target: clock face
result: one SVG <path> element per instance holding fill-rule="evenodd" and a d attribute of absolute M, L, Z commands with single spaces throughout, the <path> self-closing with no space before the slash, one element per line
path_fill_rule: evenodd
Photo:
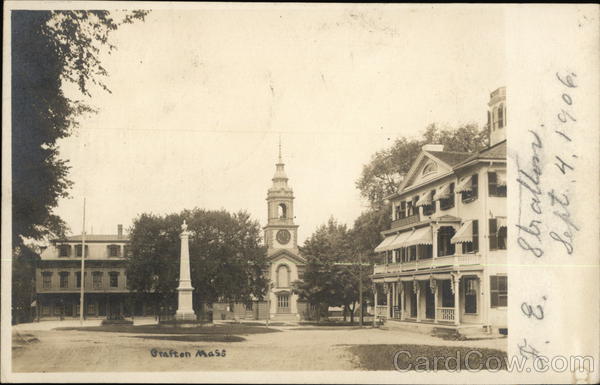
<path fill-rule="evenodd" d="M 287 230 L 279 230 L 276 235 L 276 237 L 277 241 L 281 244 L 286 244 L 290 241 L 291 235 L 289 231 Z"/>

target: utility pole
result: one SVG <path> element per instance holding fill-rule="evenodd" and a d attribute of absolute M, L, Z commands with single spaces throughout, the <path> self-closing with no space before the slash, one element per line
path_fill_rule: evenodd
<path fill-rule="evenodd" d="M 359 306 L 360 312 L 359 325 L 362 329 L 363 325 L 363 294 L 362 263 L 362 254 L 360 253 L 358 254 L 359 264 Z"/>
<path fill-rule="evenodd" d="M 84 198 L 83 208 L 82 243 L 82 255 L 81 262 L 80 285 L 80 324 L 83 325 L 85 307 L 84 306 L 84 289 L 85 275 L 84 271 L 85 267 L 85 216 L 86 202 L 86 198 Z"/>

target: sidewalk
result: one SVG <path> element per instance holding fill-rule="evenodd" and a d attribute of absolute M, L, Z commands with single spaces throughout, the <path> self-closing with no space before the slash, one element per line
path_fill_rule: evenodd
<path fill-rule="evenodd" d="M 24 323 L 12 326 L 12 330 L 19 332 L 27 331 L 48 330 L 64 327 L 87 327 L 100 326 L 103 318 L 98 318 L 94 319 L 88 319 L 84 320 L 82 325 L 79 319 L 51 320 L 41 320 L 40 322 Z M 134 317 L 134 325 L 148 325 L 158 323 L 154 317 Z"/>

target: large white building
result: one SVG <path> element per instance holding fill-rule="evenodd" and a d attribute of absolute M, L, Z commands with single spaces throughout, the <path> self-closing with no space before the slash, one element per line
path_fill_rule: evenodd
<path fill-rule="evenodd" d="M 501 88 L 491 93 L 488 113 L 489 147 L 477 153 L 446 152 L 441 145 L 425 145 L 400 186 L 399 192 L 387 198 L 391 201 L 393 221 L 390 228 L 382 233 L 384 239 L 375 251 L 381 255 L 382 261 L 374 267 L 373 277 L 377 315 L 391 322 L 427 324 L 454 329 L 472 328 L 504 333 L 507 328 L 507 287 L 508 283 L 506 267 L 506 122 L 505 89 Z"/>

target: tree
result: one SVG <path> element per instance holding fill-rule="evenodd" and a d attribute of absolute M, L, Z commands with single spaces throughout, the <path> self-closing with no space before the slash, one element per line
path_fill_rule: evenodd
<path fill-rule="evenodd" d="M 234 302 L 249 302 L 254 298 L 261 299 L 265 296 L 267 282 L 264 272 L 267 268 L 266 249 L 261 243 L 259 223 L 251 219 L 248 213 L 242 212 L 231 214 L 223 210 L 213 211 L 194 209 L 164 216 L 145 214 L 138 216 L 130 230 L 131 250 L 127 258 L 128 288 L 140 294 L 154 293 L 158 305 L 166 306 L 174 304 L 179 274 L 180 240 L 181 225 L 185 219 L 191 234 L 189 246 L 192 286 L 194 287 L 196 308 L 202 303 L 212 303 L 217 301 Z"/>
<path fill-rule="evenodd" d="M 67 196 L 72 183 L 68 178 L 69 167 L 67 161 L 60 158 L 57 143 L 59 139 L 67 137 L 77 125 L 77 118 L 80 114 L 94 111 L 91 106 L 80 100 L 69 99 L 63 92 L 63 84 L 70 82 L 75 83 L 83 96 L 89 96 L 90 83 L 109 91 L 102 79 L 108 74 L 101 65 L 99 55 L 103 46 L 110 51 L 116 49 L 109 41 L 109 34 L 123 24 L 139 19 L 143 20 L 148 11 L 135 11 L 123 14 L 120 20 L 115 20 L 108 11 L 36 11 L 12 10 L 11 15 L 11 126 L 12 167 L 11 172 L 12 202 L 13 299 L 17 303 L 29 303 L 33 292 L 26 292 L 18 285 L 32 281 L 36 259 L 31 254 L 36 248 L 29 244 L 33 240 L 41 240 L 49 236 L 63 236 L 67 228 L 65 222 L 53 212 L 59 199 Z M 21 293 L 22 297 L 16 298 L 14 293 Z"/>
<path fill-rule="evenodd" d="M 357 255 L 353 250 L 350 230 L 343 224 L 339 224 L 334 218 L 330 218 L 328 222 L 317 229 L 306 241 L 301 251 L 307 260 L 306 268 L 302 281 L 293 282 L 294 292 L 302 298 L 318 308 L 317 317 L 324 313 L 329 306 L 343 306 L 345 311 L 350 310 L 352 322 L 355 305 L 358 299 L 358 268 L 355 264 Z"/>
<path fill-rule="evenodd" d="M 109 34 L 125 23 L 131 23 L 137 19 L 143 20 L 148 11 L 135 11 L 122 15 L 121 20 L 115 20 L 108 11 L 11 11 L 12 33 L 12 78 L 12 172 L 13 244 L 16 248 L 26 239 L 39 240 L 48 235 L 63 235 L 67 225 L 53 212 L 60 198 L 67 197 L 72 183 L 68 178 L 68 161 L 60 159 L 56 140 L 69 136 L 78 123 L 76 118 L 82 113 L 94 111 L 92 107 L 81 100 L 71 100 L 63 92 L 64 83 L 75 83 L 83 96 L 90 96 L 90 85 L 94 84 L 109 92 L 103 80 L 108 74 L 100 63 L 99 56 L 104 45 L 109 52 L 117 48 L 109 42 Z"/>
<path fill-rule="evenodd" d="M 488 142 L 488 133 L 486 129 L 481 130 L 474 124 L 467 124 L 454 129 L 446 127 L 441 128 L 434 124 L 430 124 L 425 130 L 421 138 L 417 139 L 410 139 L 403 137 L 397 139 L 391 147 L 377 152 L 373 155 L 370 162 L 364 166 L 361 175 L 356 184 L 363 197 L 367 199 L 374 210 L 380 210 L 384 204 L 385 197 L 397 192 L 401 181 L 406 175 L 420 152 L 423 145 L 432 143 L 443 144 L 445 151 L 462 152 L 475 152 L 485 147 Z"/>

